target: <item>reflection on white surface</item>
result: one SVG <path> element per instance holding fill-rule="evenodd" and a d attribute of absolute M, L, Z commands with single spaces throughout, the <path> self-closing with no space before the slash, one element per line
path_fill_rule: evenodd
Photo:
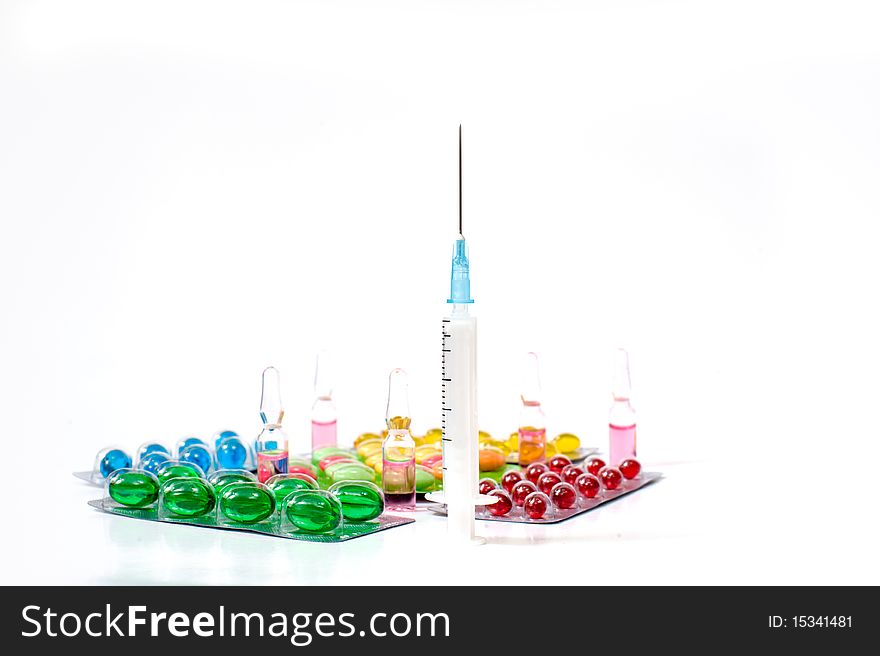
<path fill-rule="evenodd" d="M 416 523 L 337 544 L 321 544 L 188 526 L 137 520 L 100 513 L 87 506 L 86 500 L 99 496 L 99 490 L 71 482 L 72 489 L 56 529 L 76 536 L 58 558 L 47 560 L 40 572 L 19 572 L 20 581 L 72 583 L 135 584 L 353 584 L 394 583 L 428 585 L 473 582 L 490 579 L 511 583 L 527 582 L 501 572 L 512 572 L 522 557 L 521 548 L 539 549 L 540 563 L 553 563 L 555 558 L 613 561 L 621 542 L 672 541 L 687 537 L 681 526 L 669 521 L 663 529 L 645 519 L 675 491 L 676 475 L 597 510 L 556 525 L 531 525 L 516 523 L 478 522 L 478 532 L 488 538 L 488 544 L 460 552 L 443 550 L 446 519 L 428 511 L 415 512 Z M 414 576 L 389 579 L 386 572 L 414 572 Z M 575 567 L 570 574 L 573 582 L 583 575 Z M 39 538 L 33 544 L 44 545 Z"/>

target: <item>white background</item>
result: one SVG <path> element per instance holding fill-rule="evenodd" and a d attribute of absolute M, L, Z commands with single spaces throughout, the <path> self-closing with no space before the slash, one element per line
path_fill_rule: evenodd
<path fill-rule="evenodd" d="M 875 405 L 878 397 L 877 232 L 880 195 L 880 13 L 873 2 L 622 2 L 0 2 L 0 401 L 4 449 L 2 583 L 529 583 L 880 583 Z M 620 344 L 630 351 L 641 458 L 668 479 L 616 505 L 557 526 L 479 525 L 492 543 L 466 554 L 443 555 L 443 521 L 419 514 L 417 524 L 340 545 L 314 545 L 101 516 L 84 504 L 97 493 L 72 477 L 102 446 L 210 435 L 221 426 L 256 434 L 260 370 L 270 363 L 280 368 L 293 450 L 307 448 L 314 353 L 324 345 L 336 354 L 341 440 L 382 427 L 389 369 L 408 369 L 416 433 L 439 423 L 439 335 L 457 215 L 457 124 L 464 125 L 464 219 L 480 326 L 480 415 L 483 428 L 501 437 L 517 427 L 518 362 L 527 349 L 540 353 L 549 432 L 574 431 L 588 444 L 606 448 L 611 352 Z"/>

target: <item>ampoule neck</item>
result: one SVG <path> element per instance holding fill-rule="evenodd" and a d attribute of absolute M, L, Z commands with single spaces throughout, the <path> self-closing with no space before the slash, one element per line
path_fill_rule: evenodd
<path fill-rule="evenodd" d="M 410 431 L 411 419 L 410 417 L 397 416 L 386 419 L 386 423 L 388 431 L 406 431 L 407 433 Z"/>
<path fill-rule="evenodd" d="M 621 399 L 615 398 L 610 410 L 609 423 L 614 426 L 627 427 L 634 425 L 636 422 L 636 413 L 629 399 Z"/>

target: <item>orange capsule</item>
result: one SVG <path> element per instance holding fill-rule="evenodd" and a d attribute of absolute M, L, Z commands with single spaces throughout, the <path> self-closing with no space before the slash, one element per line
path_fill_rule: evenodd
<path fill-rule="evenodd" d="M 485 448 L 486 447 L 480 449 L 479 454 L 479 465 L 480 471 L 492 471 L 501 467 L 506 463 L 506 454 L 499 449 L 493 447 Z"/>

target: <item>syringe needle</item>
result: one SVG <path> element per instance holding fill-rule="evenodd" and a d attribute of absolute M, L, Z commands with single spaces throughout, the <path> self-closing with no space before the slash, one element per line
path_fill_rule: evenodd
<path fill-rule="evenodd" d="M 462 145 L 461 130 L 461 123 L 459 129 L 459 234 L 463 239 L 462 216 L 462 156 L 461 149 Z"/>

